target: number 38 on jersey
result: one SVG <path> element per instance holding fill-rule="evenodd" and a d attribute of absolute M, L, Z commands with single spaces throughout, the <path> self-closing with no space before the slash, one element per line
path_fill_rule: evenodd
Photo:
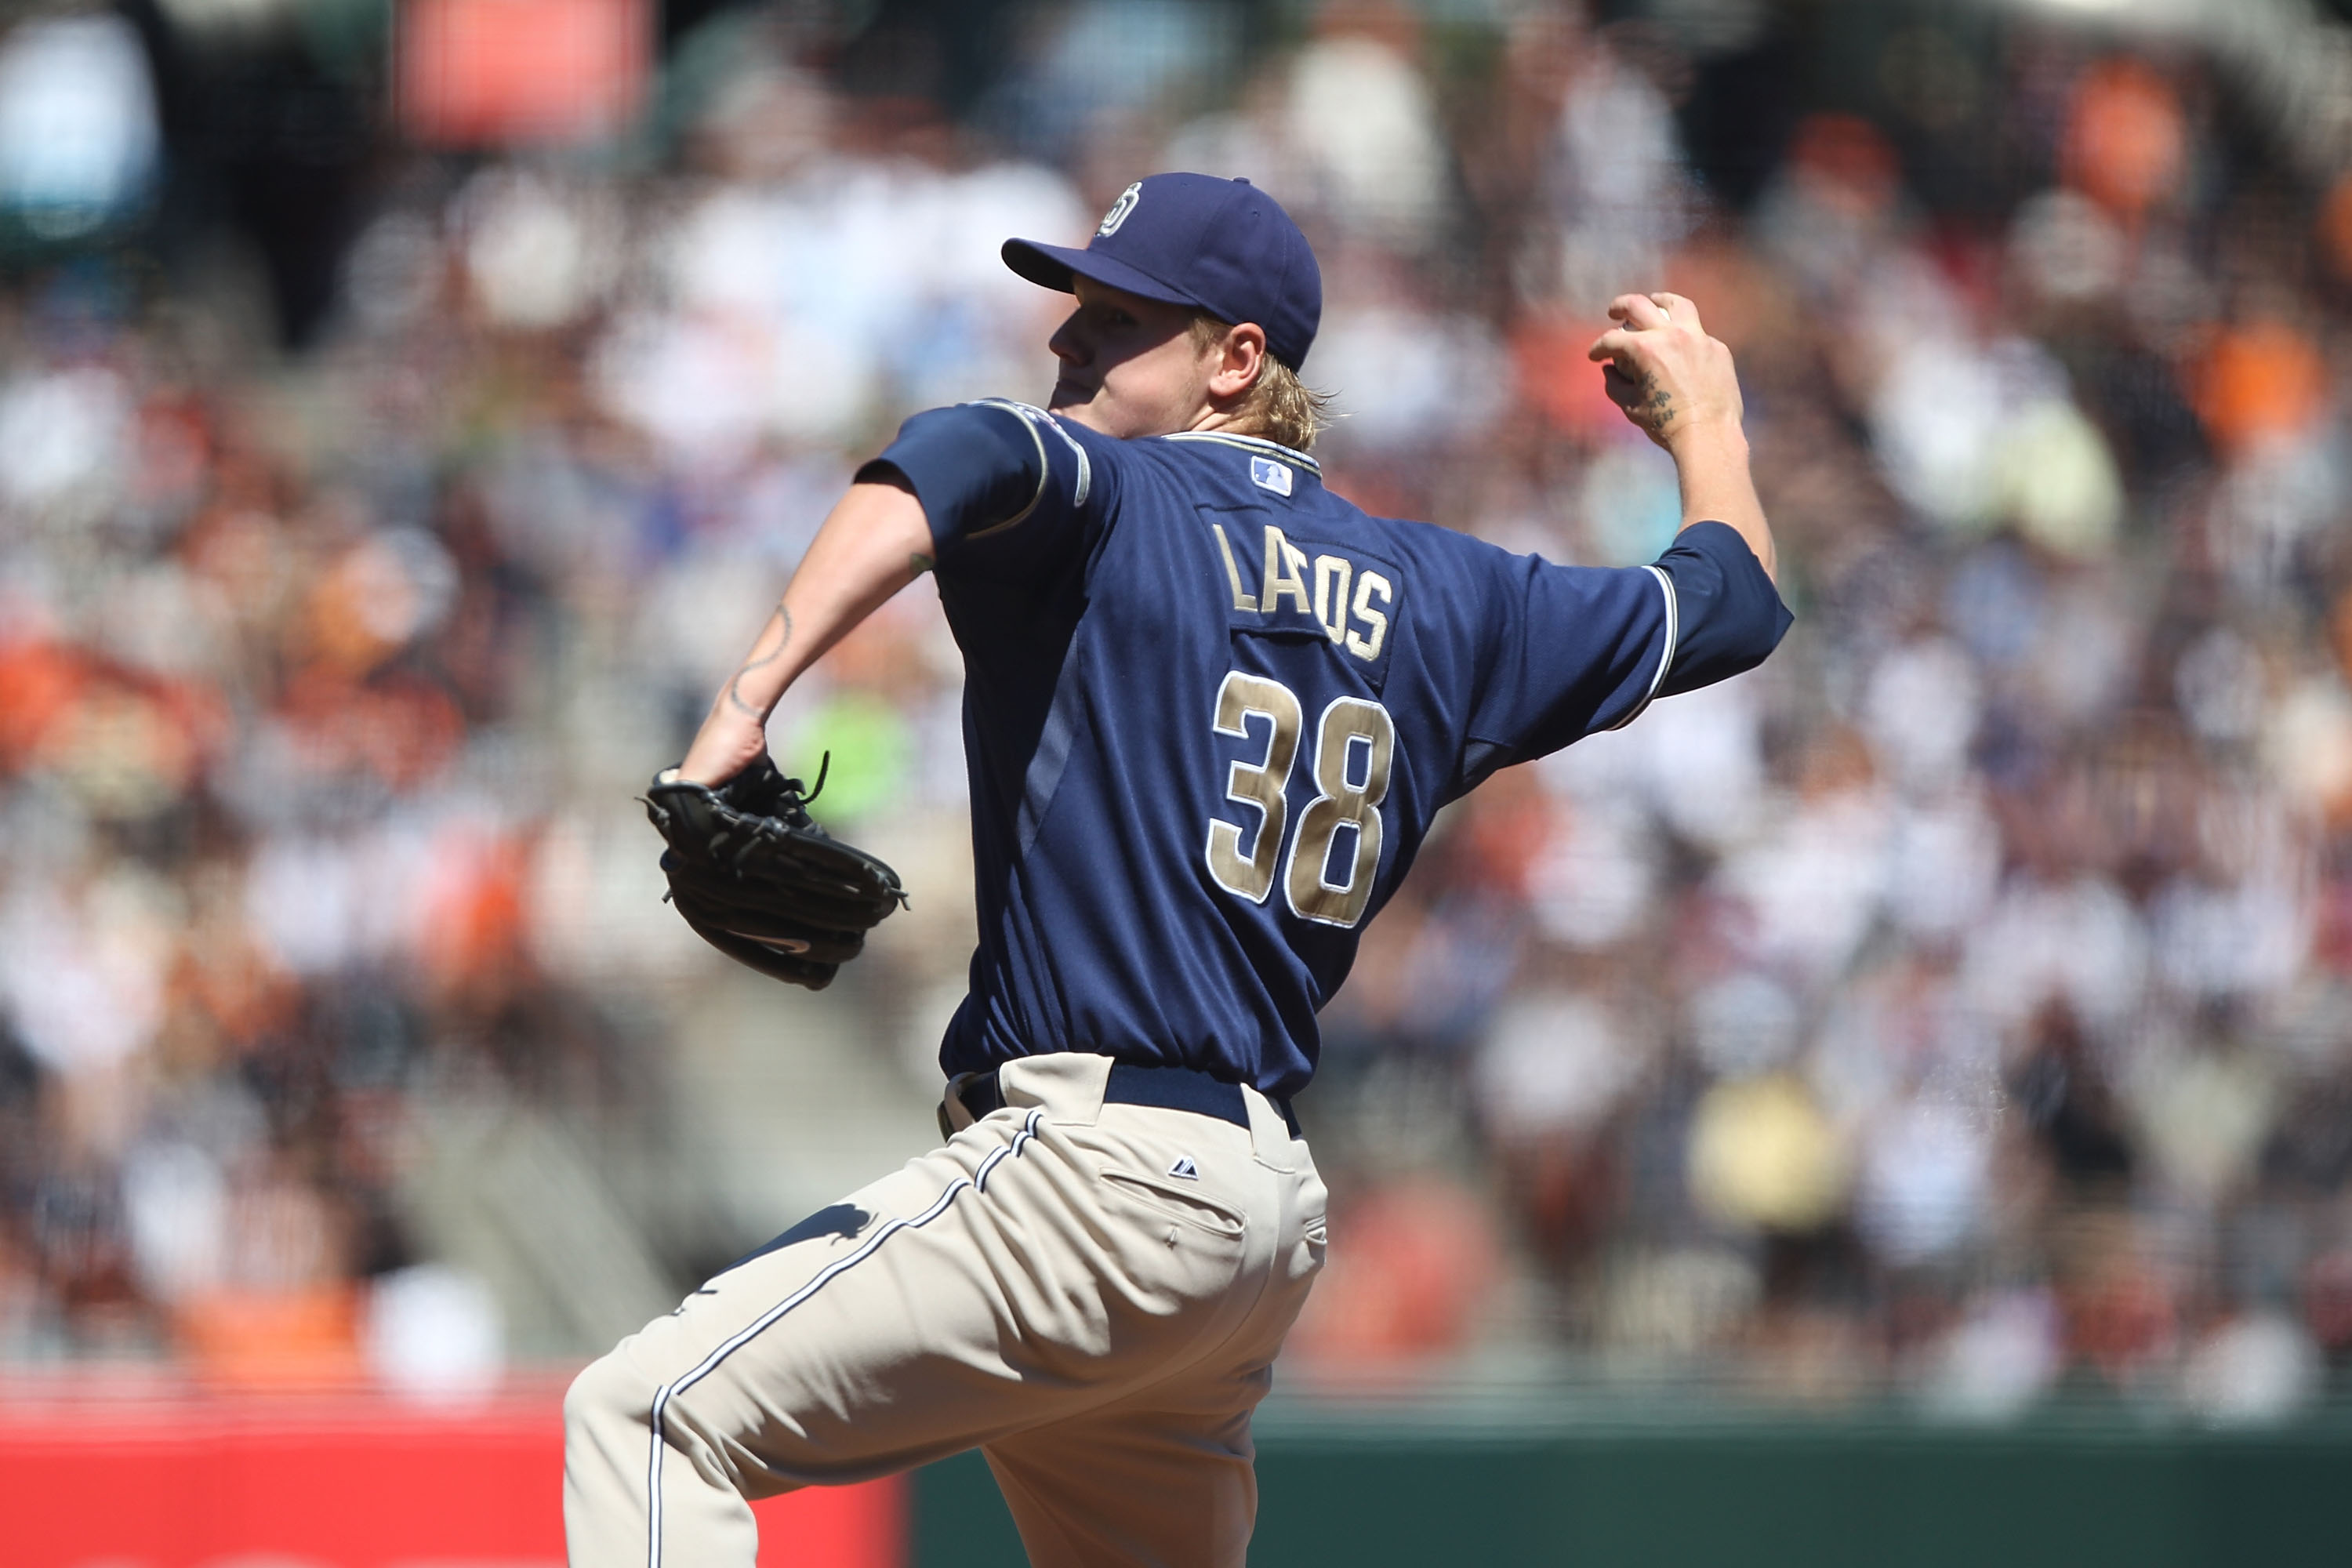
<path fill-rule="evenodd" d="M 1294 834 L 1286 789 L 1308 727 L 1298 695 L 1276 679 L 1237 670 L 1227 673 L 1218 691 L 1214 728 L 1219 734 L 1248 741 L 1253 719 L 1262 721 L 1266 738 L 1262 755 L 1230 763 L 1225 795 L 1256 820 L 1242 824 L 1214 816 L 1208 824 L 1205 855 L 1210 876 L 1223 889 L 1254 903 L 1263 903 L 1279 879 L 1290 910 L 1305 920 L 1351 928 L 1362 919 L 1373 891 L 1382 841 L 1381 806 L 1389 790 L 1395 743 L 1394 721 L 1382 705 L 1362 698 L 1341 697 L 1329 701 L 1314 722 L 1309 766 L 1318 795 L 1298 813 Z"/>

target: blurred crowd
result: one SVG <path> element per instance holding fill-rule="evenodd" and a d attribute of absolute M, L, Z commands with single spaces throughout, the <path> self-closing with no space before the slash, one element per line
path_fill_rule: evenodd
<path fill-rule="evenodd" d="M 403 1198 L 420 1109 L 457 1099 L 530 1101 L 590 1125 L 662 1117 L 664 1038 L 715 964 L 668 914 L 631 795 L 682 743 L 846 478 L 909 411 L 971 395 L 1043 396 L 1055 301 L 1001 268 L 1003 237 L 1077 240 L 1127 181 L 1162 166 L 1249 176 L 1279 195 L 1318 245 L 1328 309 L 1307 373 L 1343 416 L 1318 449 L 1336 489 L 1362 504 L 1576 563 L 1648 561 L 1679 521 L 1673 466 L 1619 417 L 1582 353 L 1613 293 L 1671 287 L 1734 349 L 1796 629 L 1764 668 L 1494 781 L 1450 812 L 1325 1017 L 1324 1071 L 1299 1108 L 1335 1186 L 1333 1261 L 1294 1341 L 1302 1377 L 1416 1377 L 1491 1354 L 1833 1405 L 1896 1394 L 1959 1417 L 2008 1418 L 2070 1390 L 2226 1420 L 2287 1417 L 2352 1378 L 2352 188 L 2293 173 L 2199 56 L 2017 23 L 1964 32 L 1897 8 L 1844 102 L 1725 68 L 1764 44 L 1550 7 L 1328 4 L 1265 48 L 1226 6 L 1095 0 L 1042 12 L 959 120 L 917 97 L 847 89 L 783 12 L 725 11 L 672 53 L 660 132 L 625 155 L 405 156 L 346 255 L 331 327 L 299 356 L 266 353 L 224 293 L 160 280 L 131 247 L 18 270 L 0 300 L 0 1360 L 236 1356 L 240 1334 L 362 1357 L 370 1303 L 432 1261 Z M 920 898 L 921 940 L 878 944 L 867 999 L 953 994 L 966 956 L 958 659 L 919 584 L 792 693 L 772 732 L 789 772 L 834 757 L 824 818 L 879 838 Z M 1710 91 L 1756 95 L 1769 146 L 1727 145 Z"/>

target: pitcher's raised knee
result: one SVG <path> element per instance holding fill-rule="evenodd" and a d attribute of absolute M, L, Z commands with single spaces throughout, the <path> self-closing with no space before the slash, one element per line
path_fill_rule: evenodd
<path fill-rule="evenodd" d="M 590 1364 L 574 1378 L 564 1397 L 563 1407 L 567 1442 L 575 1441 L 583 1433 L 617 1422 L 643 1428 L 649 1424 L 652 1405 L 658 1392 L 656 1384 L 615 1350 Z"/>

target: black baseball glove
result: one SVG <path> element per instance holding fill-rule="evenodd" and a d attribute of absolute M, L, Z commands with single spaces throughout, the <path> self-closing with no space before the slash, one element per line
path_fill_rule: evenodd
<path fill-rule="evenodd" d="M 835 839 L 811 819 L 805 806 L 824 786 L 823 768 L 814 791 L 781 773 L 771 758 L 765 755 L 716 790 L 680 779 L 674 768 L 656 775 L 645 798 L 649 818 L 669 845 L 660 862 L 670 884 L 668 898 L 696 933 L 730 957 L 775 978 L 817 991 L 830 984 L 837 968 L 861 952 L 865 933 L 907 900 L 896 871 L 878 858 Z"/>

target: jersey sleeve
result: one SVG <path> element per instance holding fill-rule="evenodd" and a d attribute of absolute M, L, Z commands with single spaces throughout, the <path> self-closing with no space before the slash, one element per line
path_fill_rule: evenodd
<path fill-rule="evenodd" d="M 1495 642 L 1466 735 L 1460 785 L 1465 789 L 1497 768 L 1549 753 L 1589 734 L 1630 723 L 1654 698 L 1692 690 L 1754 668 L 1773 651 L 1793 619 L 1744 538 L 1721 522 L 1705 521 L 1686 527 L 1657 562 L 1644 567 L 1600 569 L 1554 565 L 1538 557 L 1502 556 Z"/>
<path fill-rule="evenodd" d="M 1675 637 L 1673 584 L 1655 567 L 1610 569 L 1558 565 L 1537 557 L 1497 552 L 1487 624 L 1491 638 L 1465 733 L 1460 787 L 1466 789 L 1499 767 L 1549 753 L 1591 733 L 1629 722 L 1654 697 L 1673 658 Z"/>
<path fill-rule="evenodd" d="M 1654 565 L 1668 577 L 1676 603 L 1676 641 L 1669 669 L 1656 694 L 1669 696 L 1702 688 L 1755 667 L 1772 652 L 1794 620 L 1756 555 L 1737 531 L 1719 521 L 1702 521 L 1685 528 Z"/>
<path fill-rule="evenodd" d="M 1105 475 L 1084 444 L 1050 414 L 1031 405 L 993 399 L 926 411 L 907 420 L 889 447 L 858 471 L 861 480 L 891 471 L 905 479 L 923 506 L 935 546 L 935 568 L 943 577 L 1017 578 L 1032 575 L 1090 546 L 1108 509 L 1104 505 Z"/>

